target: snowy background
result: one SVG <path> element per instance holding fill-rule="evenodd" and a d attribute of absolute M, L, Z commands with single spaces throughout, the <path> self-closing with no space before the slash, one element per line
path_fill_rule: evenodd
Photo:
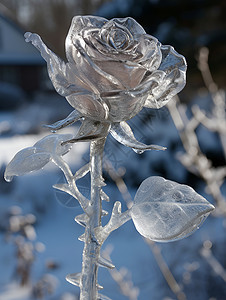
<path fill-rule="evenodd" d="M 30 300 L 34 299 L 73 300 L 78 299 L 79 289 L 66 282 L 65 277 L 68 273 L 80 272 L 83 243 L 78 240 L 84 229 L 74 221 L 74 217 L 81 213 L 79 207 L 64 207 L 69 198 L 51 188 L 56 183 L 62 182 L 63 177 L 59 170 L 50 163 L 43 170 L 21 177 L 16 178 L 10 183 L 4 182 L 3 175 L 5 166 L 19 150 L 30 146 L 50 132 L 41 125 L 51 123 L 65 117 L 71 110 L 70 106 L 49 87 L 49 82 L 45 81 L 45 89 L 38 90 L 31 94 L 22 94 L 20 89 L 15 90 L 14 98 L 10 95 L 10 102 L 0 110 L 0 165 L 1 169 L 0 192 L 0 300 Z M 222 300 L 226 298 L 226 228 L 225 213 L 218 212 L 207 218 L 202 227 L 191 236 L 181 241 L 163 244 L 149 244 L 139 235 L 131 221 L 112 233 L 103 246 L 103 250 L 110 254 L 112 260 L 123 279 L 114 280 L 109 271 L 101 268 L 99 272 L 99 283 L 104 286 L 103 294 L 114 300 L 136 299 L 143 300 L 181 299 Z M 210 202 L 217 205 L 212 196 L 207 193 L 206 184 L 200 176 L 196 176 L 187 170 L 179 160 L 179 154 L 184 153 L 184 149 L 168 108 L 164 108 L 159 111 L 145 109 L 137 116 L 129 122 L 138 140 L 167 147 L 167 151 L 161 152 L 151 151 L 138 155 L 129 148 L 124 147 L 109 137 L 105 149 L 105 160 L 111 163 L 115 169 L 119 170 L 132 198 L 141 182 L 146 178 L 153 175 L 159 175 L 171 180 L 191 185 Z M 188 88 L 179 96 L 185 100 L 181 108 L 186 110 L 187 116 L 191 118 L 191 107 L 196 103 L 208 114 L 212 114 L 213 102 L 206 88 L 198 77 L 191 59 L 191 66 L 188 78 Z M 156 9 L 158 3 L 161 9 L 162 1 L 139 1 L 118 1 L 107 1 L 98 7 L 93 4 L 96 14 L 108 17 L 130 15 L 141 21 L 145 5 L 149 4 Z M 207 129 L 203 126 L 199 126 L 196 131 L 202 152 L 212 161 L 214 168 L 225 166 L 225 157 L 218 134 Z M 77 143 L 65 157 L 75 171 L 89 160 L 89 143 Z M 178 38 L 176 19 L 167 19 L 164 14 L 164 22 L 158 24 L 155 18 L 155 27 L 149 27 L 152 34 L 156 33 L 162 42 L 167 43 L 167 37 L 175 32 Z M 24 250 L 31 256 L 31 267 L 27 284 L 21 285 L 21 277 L 17 271 L 19 260 L 18 247 L 25 244 Z M 104 175 L 107 185 L 104 189 L 111 199 L 110 203 L 104 203 L 104 209 L 111 211 L 114 201 L 119 200 L 126 207 L 124 199 L 106 169 Z M 30 13 L 28 2 L 24 0 L 24 5 L 17 12 L 17 20 L 29 21 L 26 14 L 26 8 Z M 17 233 L 18 225 L 31 220 L 28 234 L 30 241 L 24 240 L 24 231 Z M 7 85 L 1 85 L 1 104 L 4 103 L 10 89 Z M 89 181 L 86 177 L 80 184 L 80 188 L 85 194 L 89 194 Z M 199 45 L 209 46 L 204 43 L 210 35 L 199 35 Z M 61 133 L 75 133 L 77 126 L 70 126 Z M 224 181 L 221 187 L 221 195 L 226 196 L 226 186 Z M 183 54 L 194 55 L 185 46 Z M 188 41 L 191 33 L 185 30 L 184 35 Z M 63 1 L 70 7 L 74 1 Z M 128 284 L 130 294 L 126 296 L 125 291 Z M 118 283 L 125 289 L 123 294 Z M 215 75 L 219 78 L 222 71 Z M 84 13 L 92 13 L 91 9 Z M 102 1 L 92 1 L 97 4 Z M 219 80 L 219 86 L 224 81 Z M 143 14 L 143 21 L 147 22 Z M 131 9 L 134 5 L 133 15 Z M 74 9 L 73 14 L 77 14 Z"/>

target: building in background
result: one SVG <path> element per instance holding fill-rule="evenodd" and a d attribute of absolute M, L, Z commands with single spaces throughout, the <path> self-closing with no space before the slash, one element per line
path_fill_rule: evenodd
<path fill-rule="evenodd" d="M 9 18 L 0 14 L 0 108 L 10 108 L 10 106 L 14 106 L 20 102 L 20 98 L 31 94 L 41 88 L 43 80 L 43 73 L 45 62 L 42 58 L 39 53 L 30 43 L 26 43 L 24 37 L 24 31 L 15 23 Z"/>

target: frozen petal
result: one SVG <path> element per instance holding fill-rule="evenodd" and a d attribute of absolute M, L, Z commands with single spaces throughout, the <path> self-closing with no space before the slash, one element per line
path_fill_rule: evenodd
<path fill-rule="evenodd" d="M 141 153 L 147 150 L 164 150 L 167 148 L 156 145 L 146 145 L 136 140 L 130 127 L 126 122 L 119 122 L 121 123 L 116 123 L 112 124 L 112 126 L 110 130 L 111 135 L 120 143 L 126 146 L 133 148 L 134 151 L 138 153 Z"/>
<path fill-rule="evenodd" d="M 45 45 L 41 39 L 39 35 L 27 32 L 25 34 L 26 42 L 31 42 L 40 52 L 42 56 L 47 62 L 47 67 L 49 76 L 56 90 L 60 95 L 65 97 L 73 93 L 85 93 L 90 88 L 86 84 L 73 69 L 70 65 L 62 60 Z"/>
<path fill-rule="evenodd" d="M 19 176 L 38 170 L 42 168 L 50 161 L 51 157 L 49 153 L 37 151 L 36 147 L 30 147 L 22 150 L 18 152 L 10 162 L 6 168 L 5 172 L 4 177 L 6 181 L 11 181 L 14 175 L 15 176 Z"/>
<path fill-rule="evenodd" d="M 58 121 L 53 124 L 49 125 L 44 125 L 44 127 L 51 129 L 52 132 L 56 132 L 56 131 L 72 124 L 79 120 L 81 117 L 80 113 L 79 113 L 75 110 L 73 110 L 65 119 Z"/>
<path fill-rule="evenodd" d="M 164 45 L 161 46 L 162 57 L 162 61 L 159 67 L 159 70 L 163 70 L 165 73 L 169 74 L 172 70 L 177 69 L 181 70 L 182 72 L 186 72 L 187 68 L 187 64 L 185 59 L 183 55 L 178 54 L 172 46 Z"/>
<path fill-rule="evenodd" d="M 67 37 L 68 40 L 72 41 L 80 36 L 82 30 L 84 30 L 84 28 L 101 28 L 108 20 L 102 17 L 92 16 L 75 16 L 72 20 L 71 24 Z"/>
<path fill-rule="evenodd" d="M 117 75 L 117 79 L 119 79 L 122 84 L 128 89 L 134 88 L 138 85 L 139 85 L 144 76 L 144 75 L 147 71 L 143 66 L 138 64 L 120 61 L 113 61 L 108 60 L 110 61 L 96 61 L 96 65 L 97 65 L 103 70 L 107 73 L 112 75 L 113 77 L 116 73 Z"/>
<path fill-rule="evenodd" d="M 144 35 L 140 37 L 139 45 L 137 49 L 142 55 L 139 62 L 143 67 L 150 72 L 152 72 L 156 70 L 160 65 L 162 58 L 162 54 L 160 48 L 160 44 L 156 38 L 150 35 Z"/>
<path fill-rule="evenodd" d="M 131 34 L 134 38 L 134 39 L 138 40 L 141 35 L 146 34 L 146 33 L 142 26 L 132 18 L 131 17 L 127 17 L 125 18 L 115 18 L 109 21 L 110 22 L 114 22 L 120 25 L 121 26 L 123 26 L 129 30 Z"/>
<path fill-rule="evenodd" d="M 164 242 L 180 239 L 188 236 L 196 230 L 214 208 L 207 200 L 195 192 L 191 187 L 168 180 L 158 176 L 153 176 L 144 180 L 137 191 L 131 211 L 131 216 L 136 228 L 141 235 L 152 240 Z"/>
<path fill-rule="evenodd" d="M 76 68 L 79 75 L 95 94 L 97 94 L 103 91 L 119 88 L 121 89 L 125 87 L 123 85 L 117 77 L 106 72 L 95 63 L 93 59 L 87 55 L 87 52 L 85 48 L 84 42 L 76 39 L 70 42 L 72 43 L 67 45 L 68 60 L 75 70 Z"/>
<path fill-rule="evenodd" d="M 150 91 L 148 98 L 145 103 L 145 107 L 154 108 L 160 108 L 165 105 L 169 102 L 171 98 L 181 91 L 185 85 L 186 81 L 186 71 L 187 67 L 186 62 L 184 57 L 176 52 L 173 47 L 169 46 L 161 46 L 162 56 L 162 61 L 159 69 L 151 74 L 150 79 L 152 81 L 154 76 L 156 84 Z"/>
<path fill-rule="evenodd" d="M 106 120 L 108 116 L 108 112 L 109 110 L 106 104 L 93 94 L 79 94 L 81 95 L 76 94 L 72 94 L 66 98 L 70 105 L 78 111 L 82 116 L 97 120 Z"/>

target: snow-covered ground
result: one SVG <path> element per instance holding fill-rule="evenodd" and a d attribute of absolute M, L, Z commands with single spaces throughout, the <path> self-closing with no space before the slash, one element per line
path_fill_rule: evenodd
<path fill-rule="evenodd" d="M 48 273 L 47 281 L 54 286 L 54 293 L 42 299 L 73 300 L 78 299 L 79 289 L 68 283 L 65 279 L 66 274 L 81 271 L 81 255 L 84 244 L 77 239 L 83 232 L 83 228 L 74 222 L 74 217 L 82 211 L 77 207 L 70 208 L 63 206 L 64 198 L 52 189 L 52 185 L 63 179 L 59 170 L 49 163 L 45 169 L 22 177 L 15 178 L 12 183 L 5 183 L 1 177 L 0 186 L 0 224 L 2 229 L 0 233 L 0 300 L 32 300 L 31 289 L 44 275 Z M 200 254 L 204 241 L 211 241 L 213 253 L 224 269 L 225 265 L 225 228 L 226 224 L 224 219 L 210 216 L 199 230 L 191 236 L 183 240 L 165 244 L 157 244 L 165 260 L 179 285 L 183 290 L 189 300 L 197 299 L 202 300 L 213 299 L 222 300 L 226 298 L 225 282 Z M 103 249 L 113 246 L 111 258 L 117 269 L 127 268 L 130 273 L 129 277 L 135 286 L 139 288 L 139 300 L 148 300 L 177 299 L 176 295 L 169 288 L 149 246 L 138 233 L 131 221 L 112 233 L 104 245 Z M 37 101 L 25 107 L 19 112 L 0 113 L 0 129 L 2 133 L 0 140 L 0 156 L 1 174 L 3 174 L 3 168 L 20 149 L 31 146 L 49 131 L 40 129 L 41 124 L 53 122 L 63 117 L 56 112 L 65 110 L 65 117 L 68 112 L 68 106 L 61 110 L 56 105 L 51 107 L 52 99 L 47 107 L 43 107 L 44 100 L 40 105 Z M 113 141 L 110 137 L 106 146 L 106 156 L 117 169 L 121 166 L 126 168 L 125 179 L 132 197 L 136 191 L 138 184 L 148 176 L 155 175 L 164 170 L 166 177 L 182 183 L 186 177 L 186 172 L 176 159 L 175 154 L 171 149 L 164 152 L 150 152 L 139 155 Z M 44 244 L 44 251 L 37 253 L 32 267 L 30 285 L 21 288 L 15 275 L 16 260 L 15 249 L 12 242 L 7 242 L 5 237 L 4 226 L 8 209 L 13 206 L 19 206 L 24 214 L 33 213 L 37 219 L 35 226 L 37 236 L 36 241 Z M 131 123 L 137 137 L 149 143 L 153 143 L 168 147 L 173 143 L 177 145 L 177 150 L 182 149 L 178 141 L 178 135 L 169 116 L 163 116 L 159 113 L 142 127 L 140 119 Z M 123 300 L 128 298 L 122 295 L 117 284 L 111 277 L 107 269 L 99 269 L 99 283 L 104 286 L 103 294 L 114 300 Z M 75 170 L 84 165 L 88 158 L 88 143 L 78 143 L 65 157 Z M 111 181 L 107 180 L 106 192 L 110 197 L 111 203 L 104 203 L 104 208 L 110 212 L 114 201 L 118 200 L 123 202 L 122 196 Z M 63 131 L 67 133 L 77 129 L 70 127 Z M 212 144 L 209 136 L 207 143 Z M 87 188 L 84 183 L 83 189 Z"/>

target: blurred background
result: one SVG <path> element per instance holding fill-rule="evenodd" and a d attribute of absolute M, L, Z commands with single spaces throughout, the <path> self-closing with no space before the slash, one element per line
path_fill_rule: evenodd
<path fill-rule="evenodd" d="M 32 45 L 25 43 L 23 35 L 26 31 L 38 33 L 51 50 L 65 59 L 64 43 L 73 15 L 96 15 L 108 18 L 131 16 L 143 26 L 147 33 L 157 37 L 162 44 L 170 44 L 181 54 L 185 56 L 188 64 L 187 83 L 183 91 L 165 107 L 158 111 L 146 109 L 130 121 L 136 137 L 145 143 L 162 145 L 168 148 L 165 152 L 146 152 L 139 155 L 120 145 L 109 137 L 105 149 L 105 164 L 104 175 L 107 185 L 105 190 L 112 201 L 104 206 L 110 211 L 116 199 L 125 203 L 133 198 L 140 183 L 149 176 L 159 175 L 171 180 L 190 185 L 216 207 L 215 211 L 195 234 L 184 240 L 167 244 L 157 244 L 142 240 L 130 222 L 111 235 L 104 248 L 116 266 L 116 272 L 100 271 L 100 284 L 104 286 L 104 293 L 113 300 L 179 299 L 220 300 L 226 299 L 226 221 L 225 186 L 226 132 L 225 92 L 226 84 L 226 2 L 221 0 L 62 0 L 0 0 L 0 187 L 0 300 L 17 300 L 38 299 L 71 300 L 78 299 L 79 291 L 64 280 L 66 274 L 81 271 L 82 242 L 76 240 L 83 230 L 72 220 L 81 211 L 73 205 L 65 195 L 55 192 L 50 186 L 63 180 L 61 173 L 52 166 L 37 173 L 14 179 L 12 183 L 6 183 L 3 178 L 5 166 L 20 149 L 31 146 L 38 140 L 49 133 L 42 125 L 52 123 L 65 117 L 73 110 L 66 101 L 55 92 L 48 77 L 44 60 Z M 89 144 L 75 144 L 67 159 L 75 171 L 89 160 Z M 89 194 L 89 183 L 87 178 L 79 184 L 84 193 Z M 75 132 L 77 126 L 66 128 L 66 132 Z"/>

